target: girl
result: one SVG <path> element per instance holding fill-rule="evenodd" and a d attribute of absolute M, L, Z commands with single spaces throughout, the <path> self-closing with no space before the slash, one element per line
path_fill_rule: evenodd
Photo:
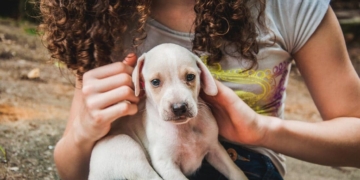
<path fill-rule="evenodd" d="M 76 87 L 69 118 L 64 135 L 57 144 L 54 154 L 56 166 L 62 179 L 87 179 L 91 152 L 95 143 L 109 132 L 112 122 L 123 116 L 136 114 L 139 98 L 134 96 L 131 74 L 136 60 L 136 56 L 161 43 L 170 42 L 181 45 L 199 54 L 218 81 L 219 94 L 214 97 L 202 96 L 208 103 L 217 119 L 223 144 L 238 166 L 244 170 L 249 179 L 281 179 L 285 173 L 285 160 L 283 154 L 314 163 L 336 166 L 349 166 L 360 167 L 360 156 L 356 156 L 360 150 L 360 84 L 359 79 L 349 59 L 340 27 L 332 10 L 329 6 L 329 0 L 126 0 L 41 0 L 42 24 L 48 48 L 53 58 L 63 61 L 68 67 L 76 72 L 77 78 Z M 283 120 L 285 92 L 290 68 L 290 62 L 294 59 L 301 72 L 324 121 L 317 123 Z M 202 168 L 190 179 L 222 179 L 221 175 L 204 162 Z"/>

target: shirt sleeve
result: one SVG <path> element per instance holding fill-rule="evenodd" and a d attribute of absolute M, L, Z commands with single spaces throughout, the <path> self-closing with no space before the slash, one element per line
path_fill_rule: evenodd
<path fill-rule="evenodd" d="M 316 30 L 319 25 L 324 17 L 329 7 L 330 0 L 272 0 L 271 7 L 270 7 L 275 20 L 276 25 L 278 30 L 282 37 L 284 42 L 285 48 L 290 54 L 296 53 L 308 40 Z"/>

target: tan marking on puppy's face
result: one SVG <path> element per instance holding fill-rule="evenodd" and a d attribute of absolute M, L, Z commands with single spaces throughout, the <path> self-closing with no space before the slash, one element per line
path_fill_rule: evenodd
<path fill-rule="evenodd" d="M 191 118 L 197 115 L 198 108 L 197 107 L 197 100 L 200 89 L 200 71 L 193 56 L 189 55 L 190 52 L 177 52 L 170 49 L 166 49 L 159 52 L 149 51 L 145 60 L 142 72 L 144 80 L 146 93 L 148 100 L 157 108 L 159 113 L 163 120 L 170 121 L 177 123 L 185 123 Z"/>

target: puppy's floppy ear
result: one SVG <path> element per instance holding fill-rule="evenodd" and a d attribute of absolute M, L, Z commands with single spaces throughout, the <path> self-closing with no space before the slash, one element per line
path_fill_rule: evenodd
<path fill-rule="evenodd" d="M 200 58 L 195 55 L 192 55 L 196 58 L 197 64 L 197 65 L 200 69 L 201 73 L 201 78 L 200 76 L 201 81 L 201 85 L 203 89 L 204 92 L 208 95 L 213 96 L 217 95 L 218 91 L 215 81 L 210 72 L 206 66 L 201 60 Z"/>
<path fill-rule="evenodd" d="M 143 54 L 138 58 L 137 63 L 132 74 L 132 80 L 134 84 L 135 90 L 135 95 L 138 96 L 139 96 L 141 87 L 140 84 L 141 72 L 143 64 L 145 59 L 146 53 Z"/>

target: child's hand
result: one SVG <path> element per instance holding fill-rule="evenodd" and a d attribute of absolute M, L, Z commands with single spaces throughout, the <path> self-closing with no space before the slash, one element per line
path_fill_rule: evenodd
<path fill-rule="evenodd" d="M 79 126 L 75 128 L 83 132 L 79 132 L 80 136 L 93 142 L 105 136 L 109 131 L 113 121 L 121 117 L 134 114 L 138 111 L 137 104 L 139 102 L 139 98 L 135 96 L 131 77 L 133 69 L 136 63 L 137 58 L 135 54 L 130 54 L 125 58 L 123 62 L 117 62 L 94 69 L 85 73 L 83 77 L 83 81 L 81 93 L 82 93 L 84 107 L 82 112 L 78 113 L 80 114 L 73 126 Z"/>
<path fill-rule="evenodd" d="M 232 141 L 244 144 L 256 145 L 260 143 L 263 139 L 265 135 L 266 124 L 262 123 L 263 122 L 259 115 L 240 99 L 235 93 L 235 92 L 218 81 L 216 82 L 218 89 L 218 94 L 215 96 L 209 96 L 202 92 L 201 97 L 209 104 L 213 114 L 216 118 L 219 129 L 219 134 L 229 140 Z"/>

